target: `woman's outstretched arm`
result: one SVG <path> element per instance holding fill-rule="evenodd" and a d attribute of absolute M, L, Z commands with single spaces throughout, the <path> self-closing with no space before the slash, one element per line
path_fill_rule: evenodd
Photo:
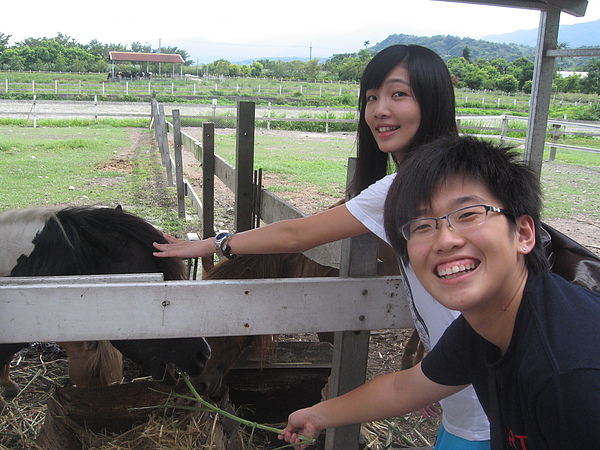
<path fill-rule="evenodd" d="M 275 222 L 266 226 L 238 233 L 230 239 L 229 245 L 233 254 L 299 253 L 320 245 L 365 233 L 369 231 L 366 227 L 351 214 L 344 204 L 313 215 L 301 218 Z M 157 250 L 154 255 L 160 257 L 179 257 L 184 258 L 209 256 L 215 253 L 214 237 L 198 241 L 188 241 L 167 237 L 168 244 L 153 244 Z"/>

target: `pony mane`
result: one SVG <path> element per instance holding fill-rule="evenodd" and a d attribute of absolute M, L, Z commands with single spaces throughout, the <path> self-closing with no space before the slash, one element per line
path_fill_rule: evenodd
<path fill-rule="evenodd" d="M 120 208 L 88 207 L 68 207 L 57 212 L 56 216 L 61 224 L 79 228 L 84 227 L 89 230 L 93 230 L 99 233 L 116 233 L 131 241 L 137 242 L 148 252 L 159 272 L 163 273 L 166 280 L 178 280 L 188 278 L 187 270 L 181 259 L 175 258 L 157 258 L 152 255 L 155 250 L 153 246 L 153 242 L 168 243 L 161 232 L 148 222 L 140 217 L 125 211 Z M 78 231 L 73 228 L 73 232 Z"/>
<path fill-rule="evenodd" d="M 127 245 L 136 244 L 143 249 L 143 254 L 138 259 L 144 259 L 141 263 L 146 268 L 134 270 L 132 265 L 132 272 L 147 272 L 149 267 L 164 274 L 165 280 L 187 279 L 187 271 L 181 259 L 173 258 L 157 258 L 153 256 L 153 242 L 167 243 L 164 236 L 154 227 L 143 219 L 119 208 L 91 207 L 87 206 L 81 207 L 76 206 L 57 209 L 46 215 L 46 224 L 33 241 L 34 245 L 51 249 L 55 257 L 51 261 L 38 263 L 45 266 L 37 271 L 51 270 L 45 274 L 59 275 L 68 275 L 98 273 L 92 268 L 100 256 L 111 255 Z M 49 266 L 58 264 L 62 256 L 67 261 L 77 261 L 77 269 L 69 268 L 76 273 L 53 273 L 52 270 L 58 271 L 62 269 L 49 269 Z M 58 236 L 62 236 L 62 241 L 58 240 Z"/>

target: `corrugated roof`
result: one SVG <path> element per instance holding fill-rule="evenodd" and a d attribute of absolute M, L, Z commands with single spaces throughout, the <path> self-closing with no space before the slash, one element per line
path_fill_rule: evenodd
<path fill-rule="evenodd" d="M 541 10 L 547 7 L 547 5 L 554 6 L 572 15 L 579 17 L 584 17 L 588 4 L 588 0 L 441 0 L 459 3 L 469 3 L 485 5 L 513 7 L 527 9 L 534 9 Z"/>
<path fill-rule="evenodd" d="M 109 59 L 112 61 L 146 62 L 175 63 L 183 63 L 185 62 L 182 57 L 178 54 L 147 53 L 133 52 L 127 52 L 109 51 Z"/>

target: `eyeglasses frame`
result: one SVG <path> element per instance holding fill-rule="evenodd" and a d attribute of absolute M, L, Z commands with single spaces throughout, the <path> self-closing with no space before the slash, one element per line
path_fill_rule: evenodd
<path fill-rule="evenodd" d="M 454 231 L 456 228 L 449 219 L 450 216 L 460 211 L 474 207 L 484 207 L 486 212 L 485 218 L 483 222 L 465 227 L 458 227 L 458 229 L 466 229 L 483 224 L 487 219 L 489 212 L 495 212 L 503 214 L 507 216 L 514 216 L 510 213 L 505 210 L 505 209 L 493 206 L 481 204 L 476 204 L 459 208 L 443 216 L 437 217 L 429 217 L 414 219 L 402 225 L 401 230 L 402 235 L 406 241 L 410 241 L 410 231 L 407 231 L 407 227 L 414 222 L 426 220 L 435 220 L 436 225 L 433 233 L 420 237 L 425 238 L 433 236 L 439 232 L 441 219 L 445 219 L 451 231 Z"/>

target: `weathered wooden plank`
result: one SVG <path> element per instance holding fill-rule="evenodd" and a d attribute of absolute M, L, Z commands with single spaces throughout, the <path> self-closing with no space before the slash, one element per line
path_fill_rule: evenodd
<path fill-rule="evenodd" d="M 337 278 L 144 282 L 140 283 L 107 283 L 8 285 L 0 286 L 0 342 L 44 341 L 165 338 L 203 336 L 269 334 L 410 327 L 412 323 L 406 304 L 401 277 Z"/>
<path fill-rule="evenodd" d="M 150 282 L 162 282 L 164 278 L 162 273 L 136 273 L 134 274 L 96 275 L 76 276 L 58 276 L 36 277 L 0 277 L 0 286 L 7 285 L 29 285 L 52 284 L 56 285 L 75 284 L 104 283 Z"/>
<path fill-rule="evenodd" d="M 216 176 L 233 192 L 235 188 L 235 170 L 231 164 L 230 164 L 221 157 L 215 154 L 214 157 L 214 175 Z"/>
<path fill-rule="evenodd" d="M 181 219 L 185 218 L 185 182 L 183 174 L 182 140 L 181 131 L 181 126 L 180 111 L 177 109 L 172 110 L 173 120 L 174 151 L 175 167 L 175 173 L 177 196 L 177 203 L 178 217 Z"/>
<path fill-rule="evenodd" d="M 235 187 L 234 189 L 235 197 L 234 229 L 239 232 L 248 230 L 252 228 L 253 208 L 252 200 L 253 184 L 254 142 L 255 106 L 253 102 L 238 102 L 237 119 L 236 154 Z"/>
<path fill-rule="evenodd" d="M 202 128 L 203 136 L 202 159 L 204 161 L 203 166 L 202 191 L 203 209 L 197 213 L 202 220 L 202 231 L 203 239 L 215 235 L 214 224 L 214 188 L 215 166 L 216 160 L 214 152 L 214 123 L 204 123 Z"/>
<path fill-rule="evenodd" d="M 261 219 L 267 223 L 270 223 L 281 220 L 294 219 L 306 216 L 302 211 L 292 205 L 266 189 L 262 189 L 261 196 Z M 341 249 L 341 242 L 337 241 L 307 250 L 304 254 L 311 259 L 319 263 L 327 266 L 339 268 Z"/>

